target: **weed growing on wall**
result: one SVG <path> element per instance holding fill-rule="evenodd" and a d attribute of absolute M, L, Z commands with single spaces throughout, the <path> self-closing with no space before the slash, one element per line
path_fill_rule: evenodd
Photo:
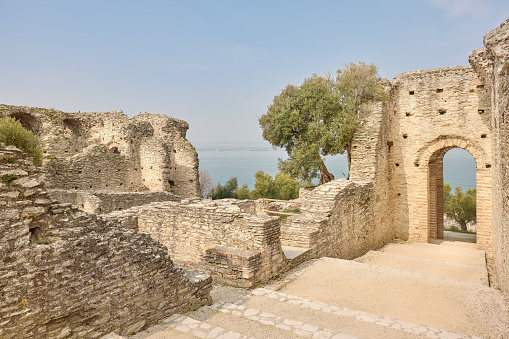
<path fill-rule="evenodd" d="M 32 157 L 35 165 L 40 166 L 42 163 L 42 149 L 38 137 L 33 133 L 25 129 L 19 121 L 11 117 L 7 117 L 0 119 L 0 141 L 8 145 L 14 145 L 27 154 Z"/>
<path fill-rule="evenodd" d="M 2 181 L 5 183 L 10 183 L 17 179 L 17 178 L 16 174 L 4 174 L 2 177 Z"/>

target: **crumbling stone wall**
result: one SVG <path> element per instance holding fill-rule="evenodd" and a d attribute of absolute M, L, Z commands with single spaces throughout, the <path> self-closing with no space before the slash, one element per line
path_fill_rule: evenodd
<path fill-rule="evenodd" d="M 242 287 L 249 287 L 267 280 L 280 273 L 284 265 L 285 258 L 281 248 L 279 222 L 277 217 L 251 215 L 244 212 L 234 200 L 187 199 L 180 202 L 158 202 L 108 214 L 106 217 L 118 220 L 127 227 L 137 229 L 141 232 L 147 233 L 166 246 L 173 260 L 180 265 L 189 268 L 204 270 L 211 274 L 215 280 Z"/>
<path fill-rule="evenodd" d="M 185 137 L 188 126 L 186 122 L 163 115 L 151 114 L 140 114 L 130 119 L 124 113 L 116 111 L 104 113 L 67 113 L 51 109 L 15 106 L 0 105 L 0 116 L 11 116 L 21 121 L 24 126 L 38 135 L 42 143 L 44 156 L 43 162 L 48 174 L 48 187 L 63 189 L 127 191 L 168 191 L 183 197 L 199 197 L 198 158 L 194 148 Z"/>
<path fill-rule="evenodd" d="M 443 158 L 446 152 L 455 147 L 463 148 L 473 156 L 476 162 L 477 214 L 478 229 L 477 238 L 478 247 L 489 251 L 491 244 L 491 150 L 492 136 L 490 122 L 490 105 L 485 87 L 471 67 L 450 67 L 437 69 L 413 71 L 399 75 L 392 81 L 391 102 L 388 106 L 392 111 L 393 156 L 391 165 L 394 178 L 395 222 L 398 238 L 427 242 L 432 238 L 443 238 Z"/>
<path fill-rule="evenodd" d="M 126 209 L 137 206 L 159 201 L 181 201 L 182 198 L 171 193 L 163 191 L 155 192 L 129 192 L 107 191 L 95 191 L 73 190 L 52 189 L 47 191 L 52 199 L 62 202 L 70 203 L 76 206 L 81 210 L 89 213 L 100 214 L 109 213 L 114 211 Z"/>
<path fill-rule="evenodd" d="M 381 247 L 395 237 L 392 219 L 393 211 L 393 199 L 391 199 L 391 174 L 388 170 L 389 149 L 387 145 L 389 136 L 388 130 L 391 126 L 382 102 L 370 106 L 363 111 L 352 147 L 352 161 L 349 180 L 339 179 L 317 187 L 301 197 L 301 215 L 289 217 L 282 227 L 282 245 L 306 248 L 310 248 L 315 258 L 325 256 L 351 259 L 359 256 L 370 250 Z"/>
<path fill-rule="evenodd" d="M 52 202 L 45 190 L 42 170 L 33 166 L 31 159 L 14 147 L 0 145 L 0 253 L 0 338 L 30 338 L 97 337 L 113 331 L 126 334 L 154 324 L 172 314 L 210 303 L 211 278 L 206 275 L 189 272 L 175 266 L 171 260 L 165 247 L 147 235 L 125 227 L 111 220 L 102 219 L 90 214 L 74 209 L 68 204 Z"/>
<path fill-rule="evenodd" d="M 509 167 L 509 34 L 509 19 L 484 36 L 484 48 L 472 52 L 469 57 L 470 62 L 488 89 L 490 94 L 492 112 L 490 121 L 493 134 L 492 135 L 491 149 L 493 158 L 493 186 L 492 190 L 493 208 L 493 248 L 492 255 L 498 278 L 498 283 L 502 290 L 509 294 Z"/>

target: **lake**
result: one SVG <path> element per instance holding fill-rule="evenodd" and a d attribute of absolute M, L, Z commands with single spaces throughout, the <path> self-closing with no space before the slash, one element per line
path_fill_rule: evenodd
<path fill-rule="evenodd" d="M 273 176 L 278 172 L 277 168 L 278 158 L 286 159 L 286 152 L 282 150 L 270 150 L 268 151 L 198 151 L 200 163 L 200 169 L 206 169 L 212 177 L 214 184 L 220 183 L 223 184 L 232 177 L 237 177 L 240 186 L 245 183 L 253 190 L 255 181 L 254 175 L 258 170 L 262 170 L 267 173 Z M 462 186 L 465 191 L 468 188 L 475 188 L 475 162 L 470 154 L 462 149 L 457 148 L 449 151 L 444 158 L 444 182 L 450 183 L 453 190 L 457 185 Z M 348 170 L 346 154 L 326 157 L 325 163 L 330 172 L 333 173 L 336 179 L 347 177 Z M 317 183 L 318 179 L 314 181 Z"/>

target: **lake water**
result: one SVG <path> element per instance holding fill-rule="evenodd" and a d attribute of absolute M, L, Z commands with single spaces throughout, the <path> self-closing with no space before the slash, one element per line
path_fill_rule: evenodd
<path fill-rule="evenodd" d="M 199 151 L 200 169 L 207 169 L 213 179 L 214 184 L 220 183 L 223 184 L 232 177 L 237 177 L 240 188 L 243 183 L 247 183 L 250 189 L 253 189 L 255 180 L 254 175 L 258 170 L 262 170 L 267 173 L 273 176 L 278 172 L 277 168 L 278 158 L 286 159 L 286 152 L 282 150 L 274 150 L 270 151 Z M 452 149 L 444 156 L 444 182 L 451 184 L 451 187 L 462 186 L 465 191 L 468 188 L 475 188 L 475 162 L 469 153 L 461 149 Z M 347 160 L 345 154 L 326 158 L 325 163 L 330 172 L 333 173 L 336 179 L 347 177 L 348 171 Z M 318 179 L 314 181 L 318 183 Z"/>

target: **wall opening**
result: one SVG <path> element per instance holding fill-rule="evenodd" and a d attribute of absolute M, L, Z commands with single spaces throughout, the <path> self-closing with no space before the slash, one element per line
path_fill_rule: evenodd
<path fill-rule="evenodd" d="M 420 237 L 424 236 L 428 242 L 440 239 L 455 241 L 477 242 L 477 247 L 483 249 L 490 247 L 491 221 L 490 215 L 491 207 L 491 173 L 489 169 L 485 169 L 483 164 L 486 160 L 478 150 L 468 145 L 463 149 L 458 147 L 462 141 L 444 140 L 434 146 L 434 151 L 431 152 L 427 167 L 425 171 L 427 179 L 426 190 L 426 207 L 423 211 L 422 220 L 425 224 L 421 224 L 425 233 L 421 233 Z M 462 227 L 455 221 L 450 221 L 445 212 L 444 191 L 444 183 L 448 183 L 451 188 L 450 193 L 455 195 L 455 186 L 461 186 L 464 194 L 469 189 L 477 191 L 469 193 L 476 197 L 469 200 L 472 205 L 475 200 L 475 207 L 471 206 L 475 216 L 475 226 L 471 221 L 467 229 L 473 232 L 450 232 L 451 226 Z"/>
<path fill-rule="evenodd" d="M 454 206 L 458 202 L 457 198 L 456 187 L 460 187 L 463 194 L 461 201 L 464 208 L 463 213 L 458 215 L 457 219 L 468 219 L 475 216 L 476 212 L 475 207 L 475 195 L 472 197 L 476 188 L 476 163 L 472 155 L 467 151 L 461 148 L 453 148 L 446 152 L 443 159 L 443 176 L 444 190 L 446 187 L 445 183 L 449 185 L 450 191 L 448 196 L 444 193 L 444 214 L 443 219 L 444 239 L 449 240 L 469 242 L 476 242 L 476 233 L 477 225 L 475 220 L 460 224 L 453 218 L 447 215 L 447 205 Z"/>
<path fill-rule="evenodd" d="M 17 113 L 12 113 L 11 116 L 20 122 L 24 128 L 32 132 L 37 135 L 40 135 L 41 131 L 41 122 L 37 119 L 28 113 L 24 112 L 15 112 Z"/>

